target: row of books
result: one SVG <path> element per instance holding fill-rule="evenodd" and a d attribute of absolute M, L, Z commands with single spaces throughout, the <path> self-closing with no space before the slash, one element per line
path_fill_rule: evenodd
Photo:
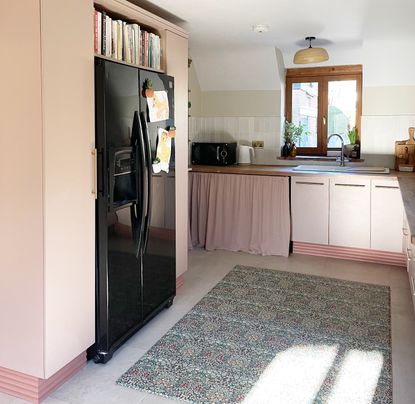
<path fill-rule="evenodd" d="M 161 48 L 159 36 L 141 29 L 137 23 L 127 23 L 126 21 L 111 19 L 106 12 L 94 10 L 94 49 L 95 53 L 122 61 L 157 69 L 161 69 Z"/>

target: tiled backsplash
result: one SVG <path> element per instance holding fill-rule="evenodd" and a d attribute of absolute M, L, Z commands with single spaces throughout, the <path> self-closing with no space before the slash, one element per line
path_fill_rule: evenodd
<path fill-rule="evenodd" d="M 251 145 L 252 140 L 260 140 L 264 141 L 264 149 L 255 149 L 255 157 L 254 162 L 260 164 L 277 164 L 276 156 L 280 154 L 280 117 L 191 117 L 189 120 L 189 139 L 192 141 L 217 142 L 237 142 L 243 144 Z"/>

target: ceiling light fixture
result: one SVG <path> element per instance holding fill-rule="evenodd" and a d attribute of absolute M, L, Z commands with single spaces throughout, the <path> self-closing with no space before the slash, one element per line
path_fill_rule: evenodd
<path fill-rule="evenodd" d="M 309 47 L 301 50 L 297 51 L 294 57 L 293 64 L 302 64 L 317 63 L 329 60 L 329 56 L 327 52 L 324 48 L 313 48 L 311 45 L 311 41 L 316 39 L 315 37 L 311 36 L 304 39 L 309 42 Z"/>
<path fill-rule="evenodd" d="M 268 32 L 269 30 L 269 26 L 265 24 L 257 24 L 252 27 L 252 29 L 254 32 L 261 33 Z"/>

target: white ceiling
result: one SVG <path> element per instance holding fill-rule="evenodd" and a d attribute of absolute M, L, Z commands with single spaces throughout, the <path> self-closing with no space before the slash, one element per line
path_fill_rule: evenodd
<path fill-rule="evenodd" d="M 284 56 L 285 66 L 290 67 L 294 52 L 306 45 L 304 37 L 310 35 L 318 37 L 313 46 L 324 46 L 332 57 L 327 64 L 362 63 L 362 43 L 367 39 L 376 40 L 415 37 L 414 19 L 415 13 L 415 0 L 349 0 L 345 1 L 327 0 L 195 0 L 143 0 L 166 11 L 168 16 L 175 16 L 180 23 L 190 34 L 190 54 L 194 60 L 202 90 L 222 89 L 225 81 L 220 78 L 225 76 L 228 84 L 232 61 L 253 73 L 234 78 L 234 83 L 229 85 L 229 89 L 236 87 L 240 89 L 260 88 L 260 80 L 255 81 L 254 77 L 260 75 L 262 82 L 269 81 L 270 88 L 276 85 L 270 71 L 275 71 L 275 47 L 280 49 Z M 259 34 L 252 31 L 252 25 L 259 23 L 269 25 L 270 32 Z M 240 88 L 243 80 L 245 84 L 246 88 Z M 141 0 L 129 0 L 139 3 Z"/>

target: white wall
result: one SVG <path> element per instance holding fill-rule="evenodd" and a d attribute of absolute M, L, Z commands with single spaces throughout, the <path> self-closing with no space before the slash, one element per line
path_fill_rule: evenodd
<path fill-rule="evenodd" d="M 408 126 L 415 126 L 415 52 L 410 52 L 409 49 L 415 49 L 413 40 L 404 40 L 396 38 L 384 40 L 370 39 L 363 43 L 363 96 L 361 145 L 363 158 L 368 165 L 377 165 L 394 166 L 394 150 L 395 140 L 408 139 Z"/>
<path fill-rule="evenodd" d="M 280 114 L 281 92 L 277 90 L 269 91 L 260 91 L 206 91 L 202 92 L 202 105 L 201 116 L 212 117 L 222 117 L 226 116 L 231 117 L 274 117 Z"/>

